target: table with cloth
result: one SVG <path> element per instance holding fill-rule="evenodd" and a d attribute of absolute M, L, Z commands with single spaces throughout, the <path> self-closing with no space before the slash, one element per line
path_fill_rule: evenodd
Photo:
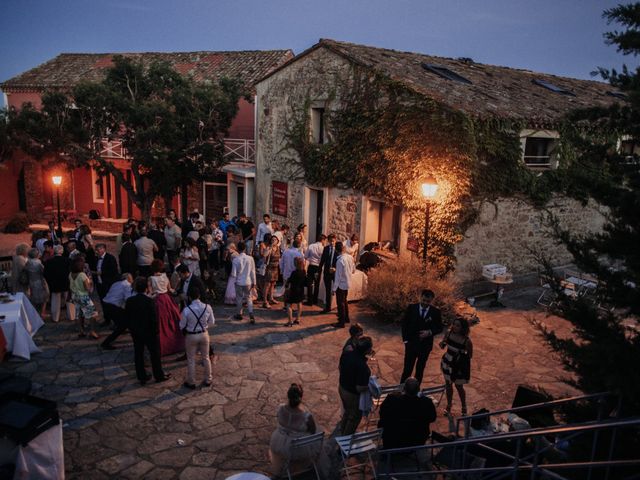
<path fill-rule="evenodd" d="M 11 352 L 15 356 L 29 360 L 32 353 L 37 353 L 41 351 L 34 342 L 32 337 L 44 324 L 43 320 L 26 296 L 22 293 L 18 293 L 9 297 L 11 301 L 7 303 L 0 301 L 0 317 L 4 316 L 0 321 L 0 326 L 6 340 L 6 349 Z"/>
<path fill-rule="evenodd" d="M 356 270 L 352 277 L 350 287 L 348 292 L 347 301 L 355 301 L 360 300 L 366 297 L 368 283 L 368 279 L 366 274 L 360 270 Z M 325 298 L 325 290 L 324 281 L 320 281 L 319 298 L 322 302 Z"/>

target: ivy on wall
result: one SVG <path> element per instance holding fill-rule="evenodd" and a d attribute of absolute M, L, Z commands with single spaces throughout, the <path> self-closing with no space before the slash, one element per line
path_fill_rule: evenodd
<path fill-rule="evenodd" d="M 477 201 L 517 195 L 524 196 L 536 205 L 543 206 L 555 192 L 564 192 L 580 197 L 580 190 L 585 183 L 584 176 L 598 174 L 570 161 L 563 161 L 557 170 L 535 172 L 527 169 L 521 161 L 520 131 L 525 127 L 525 123 L 506 120 L 474 118 L 409 90 L 403 85 L 355 67 L 350 82 L 336 81 L 330 100 L 337 99 L 338 105 L 326 118 L 326 127 L 331 133 L 331 143 L 315 144 L 311 137 L 310 110 L 314 100 L 309 95 L 302 104 L 294 107 L 285 129 L 285 150 L 293 150 L 306 182 L 317 187 L 352 188 L 363 193 L 403 207 L 408 217 L 408 234 L 422 240 L 425 217 L 425 201 L 421 194 L 420 185 L 427 177 L 434 177 L 439 183 L 438 196 L 431 206 L 429 255 L 430 263 L 443 275 L 455 268 L 454 248 L 477 217 Z M 563 159 L 572 159 L 571 149 L 561 142 L 557 149 Z"/>

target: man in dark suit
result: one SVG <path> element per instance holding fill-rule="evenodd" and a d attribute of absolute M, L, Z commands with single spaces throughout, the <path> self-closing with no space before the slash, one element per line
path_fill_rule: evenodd
<path fill-rule="evenodd" d="M 325 288 L 325 305 L 323 313 L 330 313 L 332 305 L 332 283 L 335 277 L 336 263 L 339 256 L 335 249 L 336 237 L 334 234 L 329 234 L 327 238 L 328 243 L 323 250 L 319 266 L 319 270 L 322 274 Z"/>
<path fill-rule="evenodd" d="M 136 375 L 141 385 L 145 385 L 151 377 L 146 371 L 144 363 L 144 347 L 148 350 L 152 367 L 153 376 L 158 384 L 170 378 L 171 374 L 165 373 L 162 368 L 160 357 L 159 327 L 155 311 L 154 301 L 146 295 L 147 289 L 147 279 L 139 276 L 134 283 L 135 295 L 127 299 L 125 306 L 126 321 L 134 343 L 134 351 Z"/>
<path fill-rule="evenodd" d="M 97 293 L 101 301 L 105 297 L 111 286 L 120 279 L 116 257 L 106 251 L 106 244 L 102 243 L 95 244 L 95 249 L 97 257 L 96 270 L 95 275 L 96 277 L 95 282 Z"/>
<path fill-rule="evenodd" d="M 137 268 L 137 249 L 133 243 L 129 234 L 124 232 L 122 235 L 122 244 L 119 256 L 119 260 L 120 268 L 122 273 L 128 273 L 135 275 Z"/>
<path fill-rule="evenodd" d="M 400 383 L 404 383 L 411 375 L 415 365 L 415 377 L 420 385 L 421 384 L 426 363 L 433 346 L 433 337 L 442 332 L 443 329 L 440 310 L 431 305 L 435 295 L 432 290 L 422 290 L 419 303 L 409 305 L 402 320 L 402 338 L 405 346 L 404 367 L 401 378 Z"/>
<path fill-rule="evenodd" d="M 181 280 L 175 293 L 180 297 L 182 303 L 184 307 L 190 303 L 191 293 L 195 291 L 199 291 L 199 297 L 203 302 L 206 297 L 206 287 L 200 278 L 192 274 L 186 265 L 180 265 L 175 269 L 180 274 Z"/>

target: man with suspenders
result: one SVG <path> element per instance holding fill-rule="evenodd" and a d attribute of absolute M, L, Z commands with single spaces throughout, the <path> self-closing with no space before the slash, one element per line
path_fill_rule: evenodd
<path fill-rule="evenodd" d="M 184 386 L 190 389 L 196 389 L 195 376 L 196 356 L 199 351 L 203 361 L 205 372 L 205 377 L 203 382 L 203 386 L 209 387 L 212 382 L 212 369 L 209 354 L 209 347 L 210 341 L 208 332 L 208 328 L 214 324 L 215 320 L 211 306 L 204 303 L 200 300 L 200 290 L 194 289 L 189 295 L 190 303 L 183 309 L 179 326 L 182 331 L 185 335 L 185 347 L 187 358 L 187 377 Z"/>

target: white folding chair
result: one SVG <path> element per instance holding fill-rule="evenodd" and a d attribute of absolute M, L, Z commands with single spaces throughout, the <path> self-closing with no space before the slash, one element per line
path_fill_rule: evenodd
<path fill-rule="evenodd" d="M 369 465 L 373 473 L 373 477 L 377 479 L 377 473 L 375 467 L 374 457 L 377 457 L 378 446 L 382 435 L 382 429 L 378 429 L 373 431 L 356 433 L 349 435 L 336 437 L 336 441 L 339 447 L 344 466 L 342 470 L 346 475 L 348 480 L 350 478 L 349 471 L 362 468 L 364 474 L 367 465 Z M 347 464 L 350 458 L 366 454 L 368 461 L 359 463 L 352 465 Z"/>
<path fill-rule="evenodd" d="M 284 466 L 289 480 L 291 480 L 293 476 L 313 470 L 317 480 L 321 480 L 317 465 L 318 459 L 322 451 L 322 447 L 324 439 L 324 432 L 320 432 L 306 436 L 297 438 L 291 440 L 289 458 Z M 292 474 L 291 470 L 291 462 L 303 457 L 309 464 L 306 469 L 298 470 Z M 306 452 L 310 452 L 309 456 L 303 456 Z"/>

